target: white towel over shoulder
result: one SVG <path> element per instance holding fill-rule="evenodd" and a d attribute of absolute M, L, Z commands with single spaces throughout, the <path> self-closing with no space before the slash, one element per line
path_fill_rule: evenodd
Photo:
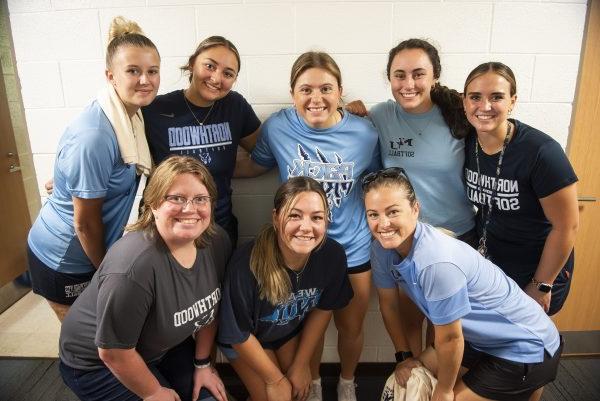
<path fill-rule="evenodd" d="M 103 111 L 112 125 L 116 135 L 121 155 L 125 164 L 135 164 L 138 174 L 149 175 L 152 164 L 151 157 L 146 139 L 143 116 L 140 109 L 132 118 L 129 117 L 123 104 L 112 85 L 108 84 L 99 92 L 97 99 Z"/>

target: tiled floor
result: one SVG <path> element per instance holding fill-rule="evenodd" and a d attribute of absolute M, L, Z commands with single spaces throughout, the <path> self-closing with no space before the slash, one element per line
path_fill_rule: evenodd
<path fill-rule="evenodd" d="M 60 324 L 56 316 L 44 299 L 30 292 L 7 310 L 0 315 L 0 356 L 21 357 L 51 357 L 56 358 L 58 354 L 58 340 L 60 329 Z"/>

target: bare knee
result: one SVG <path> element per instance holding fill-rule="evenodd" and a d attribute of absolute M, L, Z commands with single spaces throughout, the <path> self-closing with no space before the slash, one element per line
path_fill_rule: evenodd
<path fill-rule="evenodd" d="M 54 312 L 61 323 L 62 323 L 64 319 L 70 308 L 70 305 L 66 305 L 57 303 L 49 300 L 46 300 Z"/>

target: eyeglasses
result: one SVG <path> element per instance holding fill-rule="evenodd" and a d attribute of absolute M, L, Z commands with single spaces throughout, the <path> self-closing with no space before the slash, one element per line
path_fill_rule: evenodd
<path fill-rule="evenodd" d="M 182 196 L 178 195 L 165 195 L 164 200 L 174 205 L 180 206 L 183 210 L 187 204 L 191 202 L 194 207 L 204 207 L 210 204 L 211 200 L 211 196 L 198 196 L 191 199 L 188 199 Z"/>
<path fill-rule="evenodd" d="M 374 172 L 372 172 L 364 176 L 362 180 L 362 187 L 363 191 L 374 181 L 379 178 L 389 178 L 396 179 L 401 177 L 405 178 L 410 185 L 410 180 L 404 169 L 399 167 L 391 167 Z"/>

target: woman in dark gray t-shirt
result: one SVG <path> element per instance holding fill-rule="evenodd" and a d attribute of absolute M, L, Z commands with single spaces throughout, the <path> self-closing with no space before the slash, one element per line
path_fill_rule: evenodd
<path fill-rule="evenodd" d="M 220 287 L 225 265 L 232 249 L 226 233 L 215 225 L 213 215 L 216 186 L 207 169 L 197 160 L 190 157 L 175 156 L 167 159 L 157 167 L 145 191 L 144 209 L 138 222 L 127 228 L 129 232 L 111 247 L 89 286 L 73 305 L 63 324 L 60 337 L 60 371 L 67 384 L 81 400 L 109 399 L 114 400 L 146 399 L 151 400 L 208 399 L 226 400 L 225 389 L 215 370 L 210 365 L 209 356 L 216 332 L 216 319 L 221 293 Z"/>

